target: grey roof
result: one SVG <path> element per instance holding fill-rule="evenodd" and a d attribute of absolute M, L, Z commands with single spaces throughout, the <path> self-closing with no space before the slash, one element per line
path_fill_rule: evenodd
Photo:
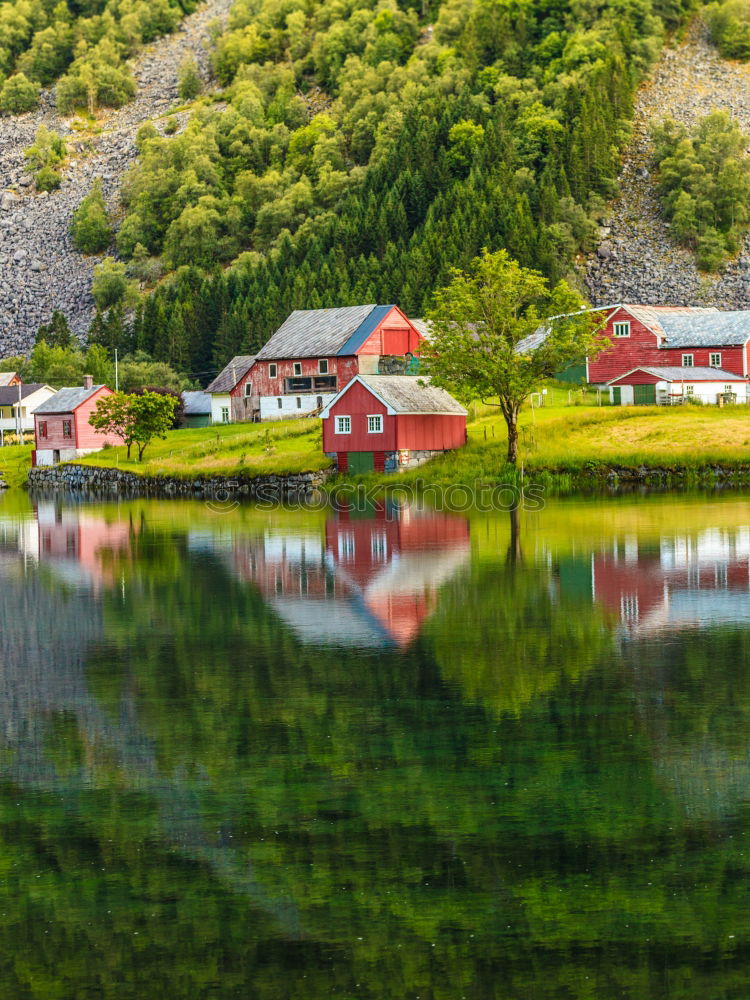
<path fill-rule="evenodd" d="M 9 385 L 11 381 L 18 374 L 15 372 L 0 372 L 0 387 Z"/>
<path fill-rule="evenodd" d="M 668 382 L 679 381 L 689 382 L 694 381 L 703 381 L 744 382 L 748 380 L 743 376 L 731 373 L 715 367 L 646 366 L 640 365 L 623 374 L 612 379 L 606 384 L 613 384 L 635 371 L 643 371 Z"/>
<path fill-rule="evenodd" d="M 198 391 L 183 391 L 181 395 L 183 402 L 185 415 L 203 415 L 211 412 L 211 397 L 208 392 Z"/>
<path fill-rule="evenodd" d="M 696 312 L 692 314 L 669 313 L 659 316 L 660 324 L 666 336 L 665 347 L 672 348 L 736 346 L 744 345 L 750 338 L 750 311 L 732 311 L 730 312 Z"/>
<path fill-rule="evenodd" d="M 358 379 L 373 390 L 388 406 L 398 413 L 438 413 L 466 415 L 468 411 L 444 389 L 429 384 L 429 379 L 400 375 L 390 376 L 358 375 Z"/>
<path fill-rule="evenodd" d="M 61 389 L 33 411 L 38 415 L 47 414 L 69 413 L 73 411 L 90 397 L 106 386 L 100 385 L 95 385 L 88 389 L 83 387 L 65 388 Z"/>
<path fill-rule="evenodd" d="M 417 319 L 411 319 L 410 322 L 417 330 L 425 340 L 430 341 L 432 337 L 433 330 L 432 323 L 418 317 Z"/>
<path fill-rule="evenodd" d="M 0 386 L 0 406 L 9 406 L 18 402 L 19 394 L 19 387 L 21 391 L 20 395 L 22 400 L 31 395 L 40 389 L 47 388 L 46 384 L 38 383 L 37 383 L 10 386 Z"/>
<path fill-rule="evenodd" d="M 206 388 L 207 393 L 229 393 L 247 373 L 255 360 L 257 356 L 235 356 L 222 371 Z"/>
<path fill-rule="evenodd" d="M 336 355 L 339 351 L 377 307 L 373 304 L 312 310 L 297 310 L 292 313 L 257 354 L 258 360 L 268 360 Z"/>

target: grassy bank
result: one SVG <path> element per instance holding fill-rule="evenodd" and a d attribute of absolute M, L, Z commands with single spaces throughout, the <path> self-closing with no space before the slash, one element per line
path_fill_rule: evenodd
<path fill-rule="evenodd" d="M 674 408 L 567 405 L 567 394 L 561 394 L 557 404 L 523 411 L 521 424 L 520 459 L 526 478 L 572 490 L 591 482 L 606 481 L 610 468 L 676 470 L 676 480 L 698 481 L 713 466 L 746 471 L 750 482 L 750 409 L 689 406 Z M 325 469 L 330 463 L 322 452 L 319 421 L 307 419 L 260 425 L 240 424 L 170 432 L 166 439 L 152 442 L 142 463 L 127 459 L 124 447 L 106 449 L 83 460 L 83 464 L 121 469 L 142 474 L 182 477 L 281 474 Z M 501 416 L 489 407 L 472 407 L 467 447 L 436 459 L 422 468 L 387 477 L 386 482 L 427 481 L 438 484 L 512 481 L 516 473 L 506 468 L 506 430 Z M 10 486 L 22 485 L 29 466 L 30 448 L 0 448 L 0 469 Z"/>

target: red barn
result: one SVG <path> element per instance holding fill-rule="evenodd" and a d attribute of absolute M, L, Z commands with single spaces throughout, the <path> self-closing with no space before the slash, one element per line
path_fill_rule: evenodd
<path fill-rule="evenodd" d="M 750 311 L 734 311 L 722 312 L 714 308 L 655 306 L 620 304 L 595 309 L 607 315 L 602 334 L 610 340 L 610 347 L 587 363 L 587 381 L 592 384 L 603 385 L 637 367 L 648 366 L 671 367 L 712 367 L 746 378 L 750 367 L 747 344 L 750 339 Z"/>
<path fill-rule="evenodd" d="M 403 376 L 359 375 L 354 377 L 323 410 L 323 450 L 336 460 L 338 470 L 356 473 L 387 470 L 418 465 L 438 453 L 458 448 L 465 444 L 467 411 L 446 391 L 431 385 L 424 380 Z"/>
<path fill-rule="evenodd" d="M 251 398 L 253 410 L 261 420 L 279 419 L 319 412 L 357 374 L 397 374 L 415 370 L 426 328 L 418 321 L 409 320 L 396 305 L 362 305 L 314 310 L 298 310 L 292 313 L 260 351 L 248 373 L 234 388 L 232 393 Z"/>
<path fill-rule="evenodd" d="M 118 445 L 123 443 L 119 436 L 96 431 L 89 423 L 89 416 L 93 413 L 100 398 L 113 393 L 106 385 L 93 385 L 92 376 L 85 376 L 83 386 L 79 388 L 62 388 L 34 411 L 36 451 L 33 458 L 36 465 L 52 465 L 62 461 L 71 461 L 101 449 L 105 444 Z"/>

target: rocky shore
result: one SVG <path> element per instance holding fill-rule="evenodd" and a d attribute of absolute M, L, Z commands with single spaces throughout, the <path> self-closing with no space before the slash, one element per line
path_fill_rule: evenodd
<path fill-rule="evenodd" d="M 665 49 L 648 83 L 641 89 L 636 105 L 632 140 L 625 155 L 620 180 L 620 194 L 610 207 L 610 217 L 601 232 L 601 242 L 586 269 L 585 282 L 592 304 L 605 304 L 627 301 L 648 304 L 711 305 L 726 309 L 745 309 L 750 302 L 750 235 L 736 260 L 730 262 L 721 276 L 706 276 L 699 272 L 693 255 L 673 240 L 668 223 L 661 215 L 652 174 L 652 155 L 649 133 L 653 124 L 668 117 L 689 126 L 715 109 L 728 111 L 750 137 L 750 65 L 724 60 L 711 43 L 705 25 L 697 18 L 678 47 Z"/>
<path fill-rule="evenodd" d="M 205 80 L 209 77 L 207 42 L 212 21 L 226 19 L 232 0 L 211 0 L 182 22 L 179 30 L 143 49 L 131 66 L 139 88 L 136 99 L 118 111 L 103 110 L 96 134 L 82 135 L 72 129 L 72 119 L 57 115 L 52 91 L 43 92 L 40 110 L 25 115 L 0 118 L 0 358 L 28 351 L 40 323 L 48 321 L 54 308 L 64 311 L 75 333 L 85 334 L 94 312 L 90 289 L 93 268 L 101 258 L 84 256 L 75 250 L 68 235 L 71 216 L 96 179 L 101 178 L 107 200 L 115 215 L 119 209 L 118 194 L 122 175 L 136 158 L 135 135 L 141 124 L 149 119 L 163 132 L 167 114 L 177 101 L 178 68 L 187 54 L 194 54 Z M 69 152 L 60 189 L 49 194 L 36 192 L 25 166 L 23 150 L 31 146 L 40 123 L 66 137 Z M 182 128 L 188 112 L 178 112 L 175 116 Z"/>
<path fill-rule="evenodd" d="M 110 468 L 64 464 L 50 467 L 37 467 L 29 470 L 28 487 L 31 493 L 60 491 L 93 497 L 115 497 L 186 498 L 203 500 L 218 511 L 232 509 L 242 500 L 275 503 L 304 501 L 328 479 L 327 472 L 313 472 L 278 475 L 182 478 L 165 476 L 145 476 Z"/>

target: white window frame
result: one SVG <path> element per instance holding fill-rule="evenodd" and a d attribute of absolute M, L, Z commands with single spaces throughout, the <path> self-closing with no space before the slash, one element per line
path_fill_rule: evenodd
<path fill-rule="evenodd" d="M 734 392 L 733 384 L 725 384 L 724 389 L 724 394 L 733 394 Z"/>
<path fill-rule="evenodd" d="M 302 377 L 302 362 L 293 362 L 293 377 Z"/>
<path fill-rule="evenodd" d="M 230 421 L 230 406 L 221 406 L 221 423 L 228 424 Z"/>
<path fill-rule="evenodd" d="M 277 363 L 269 363 L 268 368 L 268 372 L 269 378 L 277 378 Z"/>
<path fill-rule="evenodd" d="M 367 414 L 367 426 L 368 434 L 379 434 L 383 432 L 383 419 L 381 414 Z"/>
<path fill-rule="evenodd" d="M 244 389 L 244 393 L 245 397 L 250 397 L 252 394 L 252 383 L 253 382 L 249 381 L 245 383 Z"/>
<path fill-rule="evenodd" d="M 690 353 L 691 354 L 682 354 L 682 367 L 694 367 L 694 354 Z"/>
<path fill-rule="evenodd" d="M 631 325 L 629 321 L 620 321 L 613 323 L 613 337 L 617 339 L 629 338 L 631 334 Z"/>
<path fill-rule="evenodd" d="M 722 366 L 722 354 L 717 352 L 715 353 L 710 353 L 709 358 L 709 367 L 714 367 L 720 369 Z"/>
<path fill-rule="evenodd" d="M 351 415 L 337 415 L 334 419 L 334 432 L 337 434 L 351 434 Z"/>
<path fill-rule="evenodd" d="M 692 396 L 694 395 L 695 387 L 694 385 L 685 385 L 685 395 L 688 396 Z"/>
<path fill-rule="evenodd" d="M 328 359 L 318 359 L 318 374 L 321 374 L 325 375 L 329 374 L 329 363 Z"/>

